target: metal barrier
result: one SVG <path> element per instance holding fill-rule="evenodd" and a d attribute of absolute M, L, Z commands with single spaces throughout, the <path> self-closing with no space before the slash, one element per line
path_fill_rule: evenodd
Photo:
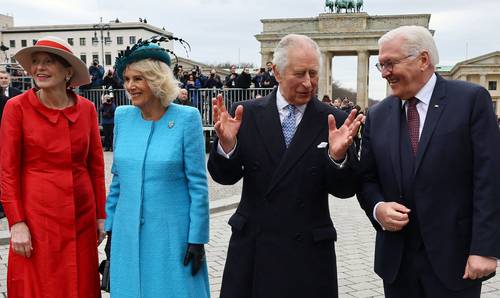
<path fill-rule="evenodd" d="M 31 76 L 15 76 L 11 75 L 11 86 L 21 90 L 21 91 L 25 91 L 31 89 L 34 85 L 33 80 Z"/>
<path fill-rule="evenodd" d="M 226 89 L 215 89 L 193 89 L 189 90 L 189 98 L 193 104 L 200 112 L 201 117 L 204 130 L 208 131 L 213 127 L 212 110 L 212 98 L 216 97 L 218 94 L 222 94 L 226 106 L 228 110 L 232 108 L 230 107 L 236 102 L 248 100 L 256 98 L 258 95 L 265 96 L 272 92 L 273 88 L 260 88 L 238 89 L 234 88 Z M 104 94 L 113 94 L 114 102 L 117 106 L 124 105 L 130 105 L 131 103 L 124 89 L 106 90 L 108 89 L 85 89 L 77 91 L 79 94 L 93 102 L 98 111 L 102 103 L 102 98 Z M 99 113 L 99 124 L 101 120 L 101 116 Z"/>
<path fill-rule="evenodd" d="M 256 98 L 258 95 L 265 96 L 272 92 L 273 88 L 259 88 L 239 89 L 235 88 L 219 89 L 214 88 L 210 89 L 201 88 L 199 89 L 193 89 L 189 90 L 189 98 L 194 106 L 200 111 L 204 128 L 208 128 L 213 127 L 212 99 L 216 97 L 217 95 L 222 94 L 226 108 L 230 110 L 232 106 L 235 102 L 244 101 Z"/>

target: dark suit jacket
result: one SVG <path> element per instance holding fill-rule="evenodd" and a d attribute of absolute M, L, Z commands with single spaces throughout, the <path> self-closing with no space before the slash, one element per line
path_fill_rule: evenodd
<path fill-rule="evenodd" d="M 405 245 L 404 232 L 384 232 L 372 216 L 375 203 L 383 201 L 394 201 L 407 205 L 408 196 L 412 198 L 424 247 L 435 272 L 440 279 L 448 288 L 458 290 L 477 282 L 462 279 L 468 255 L 500 257 L 500 134 L 492 108 L 492 102 L 489 93 L 482 87 L 462 81 L 447 81 L 437 75 L 437 81 L 433 92 L 419 144 L 411 182 L 412 191 L 403 196 L 400 143 L 400 117 L 404 117 L 404 111 L 398 98 L 390 96 L 369 110 L 364 131 L 361 157 L 362 183 L 361 192 L 358 196 L 361 205 L 377 230 L 375 260 L 375 272 L 387 282 L 392 283 L 397 275 Z"/>
<path fill-rule="evenodd" d="M 276 101 L 276 90 L 266 97 L 242 103 L 244 110 L 242 123 L 239 131 L 237 148 L 231 159 L 224 158 L 216 152 L 217 141 L 209 157 L 208 170 L 215 181 L 222 184 L 234 184 L 243 177 L 243 186 L 241 200 L 236 212 L 229 221 L 233 231 L 229 246 L 220 297 L 240 298 L 245 297 L 337 297 L 337 282 L 334 243 L 337 236 L 329 212 L 328 193 L 343 198 L 351 197 L 354 193 L 356 180 L 352 168 L 356 163 L 355 155 L 351 152 L 350 166 L 338 170 L 328 158 L 327 149 L 316 147 L 322 142 L 328 142 L 327 114 L 334 114 L 339 126 L 346 118 L 346 114 L 325 105 L 315 98 L 310 100 L 290 146 L 286 151 Z"/>
<path fill-rule="evenodd" d="M 0 88 L 0 122 L 3 114 L 3 110 L 7 101 L 8 100 L 22 93 L 22 91 L 16 88 L 12 87 L 8 87 L 9 89 L 9 96 L 6 98 L 4 94 L 4 89 L 2 88 Z"/>

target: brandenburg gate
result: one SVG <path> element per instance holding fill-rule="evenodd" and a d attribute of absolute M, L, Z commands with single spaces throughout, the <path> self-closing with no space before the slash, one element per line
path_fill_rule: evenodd
<path fill-rule="evenodd" d="M 273 52 L 280 39 L 287 34 L 293 33 L 307 35 L 316 41 L 321 49 L 322 57 L 322 71 L 318 88 L 318 95 L 320 99 L 325 93 L 332 97 L 332 59 L 336 56 L 357 56 L 357 104 L 363 108 L 368 106 L 369 59 L 371 55 L 378 55 L 378 39 L 388 31 L 403 25 L 418 25 L 428 28 L 431 14 L 392 15 L 370 16 L 364 12 L 354 13 L 322 13 L 318 17 L 308 18 L 262 19 L 263 31 L 255 36 L 261 45 L 262 66 L 268 61 L 272 61 Z"/>

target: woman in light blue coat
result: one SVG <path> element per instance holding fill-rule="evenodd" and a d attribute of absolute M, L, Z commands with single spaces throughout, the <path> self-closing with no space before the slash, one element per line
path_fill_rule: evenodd
<path fill-rule="evenodd" d="M 178 92 L 177 84 L 169 67 L 171 58 L 164 49 L 148 41 L 143 41 L 123 53 L 117 60 L 115 67 L 124 80 L 124 85 L 133 105 L 120 107 L 115 111 L 113 178 L 106 204 L 107 217 L 105 227 L 111 234 L 111 250 L 110 281 L 111 297 L 128 298 L 155 298 L 162 297 L 185 298 L 199 298 L 210 297 L 204 246 L 208 241 L 209 220 L 208 197 L 203 134 L 200 114 L 197 109 L 172 103 Z"/>

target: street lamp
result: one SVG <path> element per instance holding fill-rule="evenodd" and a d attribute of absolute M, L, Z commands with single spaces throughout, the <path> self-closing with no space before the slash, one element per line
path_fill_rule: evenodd
<path fill-rule="evenodd" d="M 108 24 L 104 24 L 102 21 L 102 17 L 100 17 L 100 21 L 99 24 L 97 24 L 93 25 L 94 30 L 99 30 L 100 32 L 100 40 L 98 40 L 98 38 L 97 31 L 94 31 L 94 36 L 92 39 L 93 46 L 100 42 L 101 44 L 101 50 L 102 64 L 103 68 L 105 66 L 104 49 L 104 44 L 108 44 L 111 43 L 110 32 L 109 33 L 110 25 Z M 106 37 L 104 37 L 103 31 L 107 30 L 105 31 L 107 31 Z"/>

